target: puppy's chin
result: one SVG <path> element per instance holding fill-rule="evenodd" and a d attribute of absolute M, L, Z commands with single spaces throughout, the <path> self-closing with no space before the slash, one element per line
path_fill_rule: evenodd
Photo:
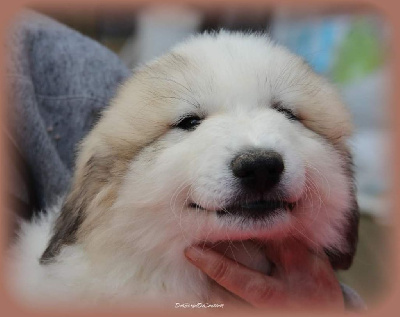
<path fill-rule="evenodd" d="M 256 201 L 244 201 L 231 204 L 220 210 L 209 211 L 203 208 L 198 205 L 192 204 L 191 208 L 201 209 L 201 211 L 215 213 L 218 221 L 223 224 L 223 229 L 220 230 L 224 237 L 218 237 L 218 232 L 213 232 L 212 237 L 202 244 L 202 247 L 212 249 L 251 269 L 261 272 L 268 275 L 271 271 L 271 264 L 265 256 L 264 248 L 268 246 L 263 241 L 272 237 L 280 236 L 286 232 L 284 223 L 290 219 L 290 214 L 296 205 L 285 201 L 271 200 L 258 200 Z"/>
<path fill-rule="evenodd" d="M 265 247 L 262 241 L 255 240 L 233 241 L 226 240 L 212 243 L 208 242 L 204 242 L 201 246 L 206 249 L 212 249 L 233 260 L 249 268 L 263 273 L 268 275 L 271 271 L 271 264 L 265 255 L 264 250 Z"/>
<path fill-rule="evenodd" d="M 290 234 L 293 220 L 291 214 L 295 209 L 297 202 L 290 203 L 282 202 L 257 202 L 255 203 L 248 203 L 242 206 L 231 205 L 223 210 L 217 210 L 211 211 L 203 209 L 198 211 L 215 214 L 216 226 L 214 230 L 206 233 L 207 238 L 199 245 L 204 248 L 214 250 L 231 259 L 249 268 L 267 275 L 271 273 L 272 266 L 265 254 L 265 248 L 268 248 L 268 240 L 276 240 L 286 237 Z M 199 205 L 193 206 L 199 209 Z"/>

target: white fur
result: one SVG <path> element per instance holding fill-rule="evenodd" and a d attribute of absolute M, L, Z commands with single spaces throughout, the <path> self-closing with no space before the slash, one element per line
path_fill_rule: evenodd
<path fill-rule="evenodd" d="M 344 251 L 343 234 L 340 229 L 346 220 L 351 202 L 350 191 L 351 181 L 344 168 L 345 160 L 342 150 L 346 147 L 346 139 L 351 132 L 348 114 L 331 86 L 315 74 L 297 57 L 262 36 L 237 34 L 222 32 L 217 35 L 204 35 L 196 37 L 174 49 L 173 53 L 186 58 L 191 62 L 188 68 L 170 68 L 169 72 L 154 75 L 150 69 L 166 61 L 162 58 L 150 64 L 149 74 L 138 79 L 134 78 L 126 83 L 95 130 L 84 143 L 82 150 L 105 147 L 104 142 L 95 143 L 100 134 L 111 139 L 111 133 L 124 135 L 125 139 L 140 138 L 140 123 L 135 127 L 135 120 L 148 121 L 146 126 L 157 125 L 157 113 L 152 119 L 145 113 L 152 102 L 164 103 L 161 111 L 164 120 L 175 120 L 187 112 L 205 116 L 205 120 L 192 132 L 170 129 L 132 158 L 118 190 L 117 198 L 97 227 L 76 244 L 64 247 L 54 263 L 39 265 L 39 259 L 47 245 L 55 213 L 23 225 L 17 245 L 12 249 L 13 259 L 12 264 L 17 292 L 34 301 L 41 299 L 49 302 L 79 298 L 88 302 L 153 299 L 170 303 L 211 299 L 214 294 L 209 280 L 184 258 L 183 250 L 188 246 L 204 241 L 239 240 L 254 238 L 267 241 L 293 235 L 303 240 L 312 248 L 331 247 Z M 217 218 L 215 211 L 224 207 L 235 195 L 235 180 L 228 165 L 236 153 L 251 147 L 273 149 L 284 157 L 285 169 L 280 186 L 286 193 L 286 200 L 299 202 L 293 213 L 285 212 L 266 222 L 242 225 L 237 221 L 227 221 Z M 306 119 L 305 123 L 289 121 L 282 113 L 270 108 L 271 99 L 277 99 Z M 175 88 L 173 97 L 157 94 L 150 99 L 148 91 L 168 84 Z M 251 266 L 263 262 L 256 250 L 248 258 L 240 261 Z M 195 202 L 208 210 L 189 210 L 187 202 Z M 236 253 L 243 259 L 243 249 Z M 133 110 L 129 110 L 134 104 L 141 104 Z M 89 217 L 97 218 L 92 211 Z M 197 109 L 192 103 L 201 105 Z"/>

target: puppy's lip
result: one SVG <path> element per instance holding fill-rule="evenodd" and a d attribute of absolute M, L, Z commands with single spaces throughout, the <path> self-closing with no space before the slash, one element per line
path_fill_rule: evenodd
<path fill-rule="evenodd" d="M 284 200 L 256 200 L 254 201 L 247 201 L 237 202 L 221 209 L 215 210 L 209 210 L 196 203 L 190 203 L 189 206 L 191 208 L 208 211 L 215 211 L 219 215 L 243 215 L 247 213 L 268 213 L 277 210 L 286 210 L 291 211 L 295 208 L 297 201 L 292 202 Z"/>

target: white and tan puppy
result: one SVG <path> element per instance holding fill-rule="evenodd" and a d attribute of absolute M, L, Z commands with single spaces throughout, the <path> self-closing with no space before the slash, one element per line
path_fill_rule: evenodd
<path fill-rule="evenodd" d="M 335 269 L 349 268 L 356 247 L 358 216 L 352 176 L 351 159 L 346 143 L 352 130 L 349 114 L 330 84 L 311 70 L 303 60 L 271 42 L 265 35 L 221 32 L 197 36 L 177 47 L 168 54 L 141 68 L 122 87 L 95 127 L 81 145 L 71 189 L 62 205 L 46 216 L 22 227 L 19 241 L 12 251 L 17 291 L 32 301 L 39 299 L 50 303 L 74 299 L 89 303 L 127 300 L 132 303 L 144 299 L 152 299 L 172 305 L 176 302 L 210 300 L 215 287 L 202 273 L 185 259 L 184 250 L 187 246 L 204 243 L 213 245 L 250 267 L 267 272 L 267 263 L 259 249 L 259 244 L 293 235 L 312 248 L 326 251 Z"/>

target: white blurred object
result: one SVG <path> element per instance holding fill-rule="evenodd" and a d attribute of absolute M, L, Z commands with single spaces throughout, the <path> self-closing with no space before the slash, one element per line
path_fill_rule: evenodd
<path fill-rule="evenodd" d="M 201 12 L 194 9 L 182 6 L 169 4 L 168 6 L 162 5 L 158 5 L 147 7 L 138 13 L 137 18 L 137 32 L 135 37 L 127 40 L 120 53 L 121 59 L 131 68 L 141 65 L 159 56 L 168 51 L 171 47 L 187 38 L 191 35 L 197 32 L 202 20 L 202 16 Z"/>
<path fill-rule="evenodd" d="M 315 12 L 310 9 L 297 11 L 283 7 L 276 9 L 274 14 L 271 20 L 270 33 L 274 41 L 288 48 L 295 53 L 301 55 L 312 67 L 317 72 L 323 74 L 327 74 L 331 68 L 334 60 L 334 55 L 339 42 L 343 39 L 351 24 L 351 16 L 344 14 L 322 14 L 322 12 Z"/>
<path fill-rule="evenodd" d="M 353 154 L 355 166 L 355 173 L 358 192 L 358 203 L 362 212 L 374 215 L 384 221 L 387 221 L 387 218 L 390 213 L 390 207 L 387 198 L 388 187 L 390 182 L 390 172 L 388 169 L 388 163 L 390 139 L 390 132 L 372 128 L 370 129 L 362 129 L 353 136 L 352 141 Z"/>
<path fill-rule="evenodd" d="M 371 214 L 383 221 L 386 221 L 390 210 L 386 194 L 389 190 L 390 176 L 387 170 L 389 154 L 390 138 L 388 119 L 389 89 L 389 71 L 385 69 L 381 69 L 363 78 L 348 84 L 342 86 L 340 90 L 345 103 L 349 105 L 356 128 L 356 132 L 352 139 L 352 145 L 354 158 L 356 179 L 358 190 L 358 201 L 362 212 Z"/>
<path fill-rule="evenodd" d="M 379 69 L 379 70 L 363 78 L 339 87 L 342 96 L 346 104 L 350 105 L 350 109 L 357 129 L 380 129 L 384 130 L 388 128 L 388 116 L 387 118 L 390 92 L 389 71 L 386 69 Z"/>

